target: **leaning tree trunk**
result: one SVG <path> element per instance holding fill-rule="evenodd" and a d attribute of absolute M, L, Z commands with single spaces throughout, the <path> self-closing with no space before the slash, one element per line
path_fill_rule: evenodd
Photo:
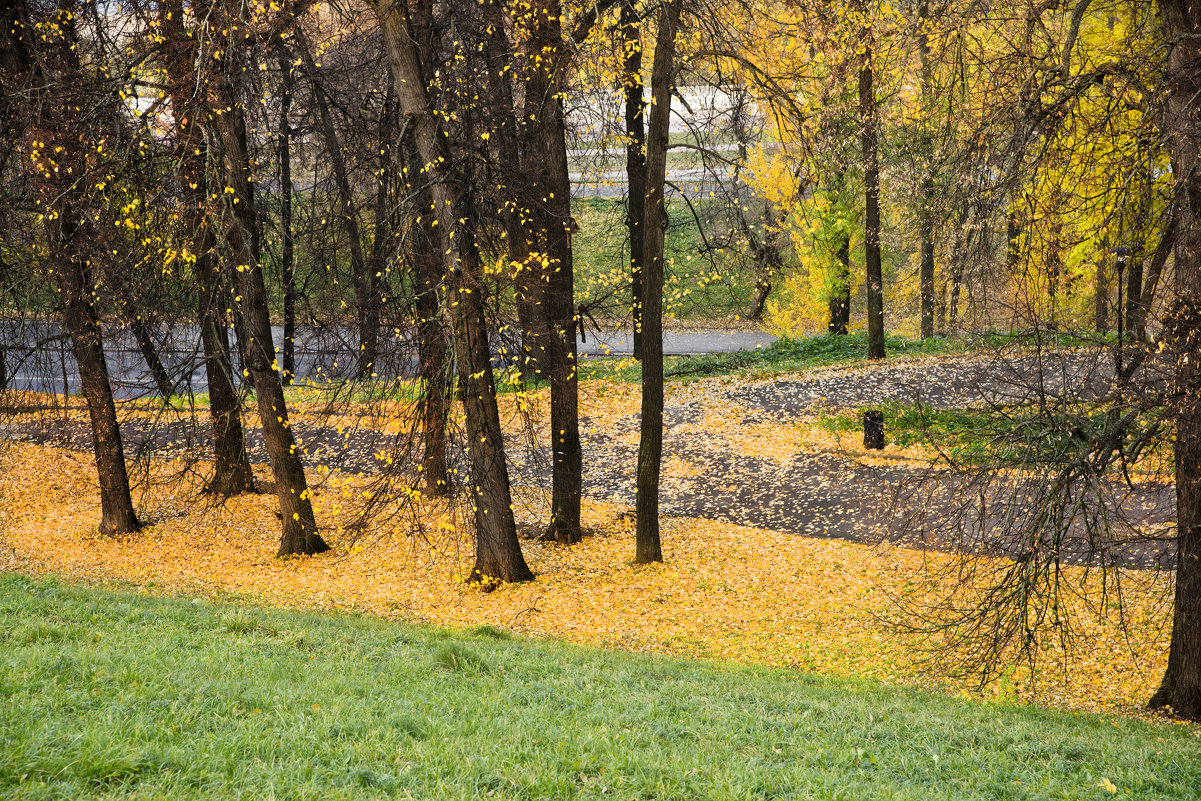
<path fill-rule="evenodd" d="M 667 219 L 665 202 L 666 160 L 669 137 L 671 81 L 682 0 L 671 0 L 662 5 L 652 70 L 652 97 L 646 155 L 647 187 L 646 210 L 643 226 L 644 237 L 642 315 L 642 399 L 636 494 L 636 544 L 635 563 L 663 562 L 659 521 L 659 491 L 662 454 L 664 390 L 663 381 L 662 311 L 664 272 L 664 247 Z"/>
<path fill-rule="evenodd" d="M 624 54 L 621 76 L 627 141 L 626 146 L 627 196 L 626 223 L 629 239 L 633 342 L 633 355 L 636 360 L 642 360 L 642 308 L 644 241 L 643 226 L 647 193 L 644 110 L 644 90 L 642 72 L 641 22 L 634 0 L 623 0 L 620 11 L 619 28 Z"/>
<path fill-rule="evenodd" d="M 858 84 L 865 191 L 865 248 L 867 303 L 868 355 L 869 359 L 881 359 L 885 357 L 883 306 L 883 286 L 880 239 L 879 179 L 877 136 L 877 111 L 873 83 L 872 32 L 870 26 L 865 28 L 863 58 Z"/>
<path fill-rule="evenodd" d="M 384 1 L 371 3 L 379 20 L 400 110 L 408 116 L 413 140 L 430 186 L 438 246 L 453 328 L 461 396 L 464 406 L 470 468 L 470 489 L 476 528 L 476 559 L 470 578 L 486 586 L 496 581 L 511 582 L 530 580 L 533 576 L 523 557 L 517 536 L 485 318 L 481 269 L 472 243 L 464 241 L 470 233 L 460 224 L 470 200 L 452 172 L 449 148 L 429 100 L 420 59 L 405 5 Z"/>
<path fill-rule="evenodd" d="M 1167 65 L 1168 94 L 1164 120 L 1174 176 L 1178 186 L 1175 280 L 1176 293 L 1165 326 L 1169 344 L 1176 358 L 1176 404 L 1175 478 L 1177 497 L 1177 559 L 1173 621 L 1167 669 L 1160 689 L 1150 703 L 1170 706 L 1180 716 L 1196 720 L 1201 719 L 1201 110 L 1197 99 L 1201 93 L 1201 8 L 1188 0 L 1159 0 L 1165 33 L 1171 45 Z"/>
<path fill-rule="evenodd" d="M 230 73 L 219 75 L 214 94 L 217 104 L 210 115 L 211 124 L 218 135 L 222 150 L 226 186 L 233 189 L 226 207 L 226 253 L 236 273 L 246 334 L 244 367 L 256 392 L 257 404 L 280 507 L 282 534 L 277 555 L 312 554 L 328 550 L 328 546 L 318 533 L 300 452 L 289 421 L 280 373 L 277 365 L 267 302 L 266 286 L 260 261 L 259 232 L 246 139 L 245 119 L 241 109 L 242 100 L 236 75 L 237 60 L 233 51 L 227 50 Z"/>
<path fill-rule="evenodd" d="M 19 120 L 30 144 L 27 159 L 35 202 L 42 215 L 50 268 L 57 289 L 89 413 L 101 496 L 101 534 L 133 533 L 141 527 L 133 508 L 120 430 L 103 347 L 102 331 L 92 300 L 96 292 L 89 265 L 109 256 L 100 249 L 101 235 L 95 224 L 99 215 L 89 194 L 99 180 L 89 159 L 94 150 L 95 132 L 89 129 L 92 120 L 115 110 L 94 107 L 98 96 L 81 63 L 72 7 L 48 10 L 42 18 L 30 19 L 25 4 L 0 4 L 0 86 L 6 94 L 24 93 Z"/>
<path fill-rule="evenodd" d="M 130 533 L 139 530 L 140 525 L 133 509 L 120 429 L 118 423 L 103 347 L 101 329 L 90 299 L 95 294 L 87 266 L 87 256 L 79 249 L 87 247 L 87 240 L 98 234 L 87 225 L 85 215 L 60 205 L 57 219 L 46 225 L 52 266 L 64 311 L 64 318 L 70 337 L 91 422 L 93 442 L 101 493 L 102 514 L 99 529 L 102 534 Z M 55 141 L 52 134 L 44 133 L 41 140 L 49 143 Z M 49 202 L 43 209 L 54 208 Z"/>

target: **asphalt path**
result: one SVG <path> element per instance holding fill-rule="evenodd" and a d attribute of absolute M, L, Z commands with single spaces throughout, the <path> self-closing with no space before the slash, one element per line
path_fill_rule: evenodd
<path fill-rule="evenodd" d="M 79 376 L 71 350 L 60 325 L 51 321 L 0 321 L 10 389 L 73 394 L 80 391 Z M 300 381 L 322 382 L 350 377 L 356 365 L 357 331 L 347 328 L 312 329 L 300 327 L 295 338 L 296 378 Z M 183 324 L 155 333 L 155 348 L 180 395 L 208 391 L 197 327 Z M 106 358 L 116 398 L 124 400 L 155 396 L 158 392 L 130 331 L 106 331 Z M 749 350 L 770 344 L 776 338 L 763 333 L 713 329 L 664 332 L 664 355 L 698 355 Z M 381 359 L 374 369 L 378 376 L 390 378 L 414 376 L 417 368 L 416 347 L 410 334 L 393 334 L 381 337 Z M 577 344 L 579 354 L 590 356 L 632 356 L 632 332 L 627 329 L 608 329 L 597 332 L 589 329 Z M 495 339 L 494 352 L 514 352 L 513 344 Z M 272 327 L 277 356 L 283 339 L 283 327 Z M 235 373 L 240 372 L 235 351 Z M 231 328 L 228 338 L 235 339 Z"/>

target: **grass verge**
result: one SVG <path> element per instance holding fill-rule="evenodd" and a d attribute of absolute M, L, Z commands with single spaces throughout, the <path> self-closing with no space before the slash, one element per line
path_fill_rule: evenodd
<path fill-rule="evenodd" d="M 795 797 L 853 799 L 1089 799 L 1119 794 L 1142 799 L 1196 798 L 1201 791 L 1196 729 L 998 703 L 986 704 L 863 681 L 824 679 L 789 671 L 618 653 L 525 639 L 488 626 L 456 632 L 350 615 L 322 615 L 112 592 L 12 574 L 0 577 L 0 795 L 22 798 L 527 798 L 734 799 Z"/>

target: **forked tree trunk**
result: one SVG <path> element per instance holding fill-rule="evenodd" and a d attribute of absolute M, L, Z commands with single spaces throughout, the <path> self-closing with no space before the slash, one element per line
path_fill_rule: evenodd
<path fill-rule="evenodd" d="M 642 313 L 642 385 L 640 443 L 637 466 L 636 507 L 636 545 L 635 562 L 641 564 L 663 561 L 659 520 L 659 491 L 662 456 L 664 390 L 662 328 L 664 245 L 667 220 L 664 194 L 670 117 L 671 85 L 682 0 L 668 0 L 661 7 L 652 71 L 652 100 L 646 149 L 647 195 L 643 227 L 644 237 Z"/>
<path fill-rule="evenodd" d="M 1197 106 L 1201 91 L 1201 8 L 1187 0 L 1159 0 L 1165 33 L 1172 46 L 1167 62 L 1168 92 L 1164 120 L 1174 176 L 1178 186 L 1177 229 L 1175 251 L 1175 297 L 1165 325 L 1169 344 L 1176 358 L 1176 404 L 1175 478 L 1177 497 L 1177 560 L 1172 628 L 1167 669 L 1160 689 L 1151 701 L 1152 705 L 1170 705 L 1179 716 L 1201 720 L 1201 107 Z"/>
<path fill-rule="evenodd" d="M 429 183 L 443 278 L 447 288 L 447 306 L 452 318 L 461 397 L 464 405 L 470 467 L 470 493 L 475 512 L 476 560 L 469 578 L 486 586 L 496 581 L 513 582 L 532 579 L 517 539 L 484 311 L 481 273 L 473 243 L 465 241 L 470 234 L 458 221 L 471 216 L 465 207 L 470 201 L 452 171 L 449 149 L 428 97 L 414 34 L 404 5 L 381 0 L 372 4 L 380 24 L 400 110 L 409 117 L 414 143 L 424 169 L 422 174 Z"/>
<path fill-rule="evenodd" d="M 872 32 L 870 26 L 864 28 L 863 61 L 859 73 L 858 87 L 865 189 L 865 245 L 868 345 L 868 359 L 884 359 L 885 355 L 882 265 L 881 261 L 880 230 L 877 110 L 873 84 L 874 77 Z"/>
<path fill-rule="evenodd" d="M 232 188 L 226 207 L 225 248 L 232 270 L 236 273 L 246 334 L 244 367 L 255 389 L 257 404 L 280 507 L 282 534 L 277 555 L 312 554 L 328 550 L 328 546 L 318 533 L 300 452 L 289 421 L 271 330 L 265 282 L 260 259 L 259 230 L 248 154 L 236 49 L 226 50 L 229 71 L 218 76 L 213 92 L 216 105 L 210 111 L 210 122 L 221 144 L 226 187 Z M 226 41 L 232 44 L 240 32 L 229 36 Z"/>

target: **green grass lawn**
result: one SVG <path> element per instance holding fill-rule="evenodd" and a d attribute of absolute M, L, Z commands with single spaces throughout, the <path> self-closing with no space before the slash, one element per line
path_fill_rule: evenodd
<path fill-rule="evenodd" d="M 775 798 L 866 799 L 1109 799 L 1108 781 L 1123 798 L 1194 798 L 1201 796 L 1201 743 L 1194 728 L 965 700 L 864 682 L 820 678 L 800 673 L 601 651 L 514 637 L 493 629 L 454 632 L 354 616 L 294 613 L 188 599 L 162 599 L 11 575 L 0 577 L 0 796 L 15 798 L 505 798 L 742 799 Z"/>

